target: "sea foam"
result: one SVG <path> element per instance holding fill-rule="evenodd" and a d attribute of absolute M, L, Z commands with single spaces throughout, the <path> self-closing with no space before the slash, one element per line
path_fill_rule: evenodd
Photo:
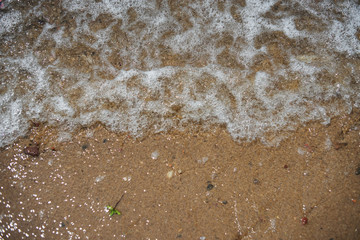
<path fill-rule="evenodd" d="M 0 34 L 2 41 L 0 52 L 1 105 L 0 146 L 8 144 L 26 133 L 32 122 L 43 122 L 61 128 L 60 139 L 69 139 L 69 132 L 81 126 L 89 126 L 96 122 L 101 122 L 112 130 L 139 136 L 152 132 L 166 131 L 172 128 L 183 129 L 192 123 L 200 123 L 205 127 L 214 124 L 224 125 L 235 140 L 265 139 L 266 133 L 290 130 L 313 119 L 328 125 L 332 118 L 341 114 L 349 114 L 354 107 L 360 108 L 359 52 L 360 30 L 360 5 L 350 1 L 332 3 L 325 1 L 316 4 L 309 1 L 192 1 L 186 4 L 176 1 L 106 1 L 62 0 L 51 12 L 47 6 L 52 1 L 40 1 L 35 5 L 10 1 L 6 7 L 7 12 L 0 12 Z"/>

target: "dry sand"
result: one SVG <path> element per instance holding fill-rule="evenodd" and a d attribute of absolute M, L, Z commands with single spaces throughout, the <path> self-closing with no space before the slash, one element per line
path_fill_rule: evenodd
<path fill-rule="evenodd" d="M 277 147 L 268 147 L 259 142 L 245 143 L 235 143 L 222 127 L 205 130 L 193 125 L 188 131 L 154 135 L 139 139 L 111 132 L 99 125 L 80 130 L 74 135 L 71 141 L 58 143 L 56 130 L 43 126 L 34 126 L 28 136 L 1 150 L 1 197 L 0 201 L 1 225 L 0 234 L 5 239 L 68 239 L 307 239 L 360 239 L 360 149 L 359 112 L 333 120 L 329 126 L 313 123 L 288 134 L 288 138 Z M 106 205 L 114 206 L 123 194 L 123 198 L 116 208 L 122 214 L 110 217 Z M 24 148 L 37 145 L 40 151 L 39 156 L 34 156 L 24 153 Z"/>

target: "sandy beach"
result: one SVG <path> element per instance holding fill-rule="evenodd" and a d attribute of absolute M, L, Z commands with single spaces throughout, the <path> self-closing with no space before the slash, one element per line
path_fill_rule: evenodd
<path fill-rule="evenodd" d="M 72 142 L 58 143 L 55 129 L 44 126 L 33 127 L 30 134 L 2 150 L 0 154 L 1 162 L 1 234 L 4 239 L 108 239 L 300 239 L 359 239 L 360 216 L 360 160 L 359 113 L 333 120 L 329 126 L 313 123 L 289 133 L 287 139 L 282 141 L 278 147 L 267 147 L 259 142 L 236 144 L 224 129 L 215 126 L 207 131 L 194 126 L 187 131 L 152 135 L 142 139 L 134 139 L 126 135 L 116 134 L 99 125 L 83 129 L 74 134 Z M 124 193 L 123 200 L 115 207 L 122 214 L 110 216 L 105 206 L 114 206 Z M 39 146 L 39 156 L 26 155 L 23 150 L 30 146 Z"/>

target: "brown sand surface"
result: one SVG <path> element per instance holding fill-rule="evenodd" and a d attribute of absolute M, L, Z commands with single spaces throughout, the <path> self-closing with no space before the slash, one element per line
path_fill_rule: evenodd
<path fill-rule="evenodd" d="M 328 127 L 314 122 L 305 126 L 292 133 L 276 147 L 268 147 L 259 142 L 245 143 L 234 142 L 227 132 L 219 126 L 206 130 L 194 126 L 187 131 L 153 135 L 140 139 L 133 139 L 127 135 L 114 133 L 99 125 L 80 130 L 67 142 L 57 142 L 56 130 L 43 126 L 34 126 L 28 136 L 1 150 L 0 154 L 1 188 L 0 208 L 1 234 L 3 239 L 239 239 L 360 239 L 360 148 L 359 113 L 332 120 Z M 106 205 L 114 206 L 124 193 L 123 200 L 115 207 L 122 214 L 110 217 Z M 29 146 L 39 147 L 39 156 L 29 156 Z"/>

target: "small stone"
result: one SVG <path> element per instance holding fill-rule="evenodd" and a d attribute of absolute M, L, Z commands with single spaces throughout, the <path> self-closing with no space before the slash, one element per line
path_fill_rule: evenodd
<path fill-rule="evenodd" d="M 307 217 L 303 217 L 301 220 L 302 225 L 306 225 L 308 222 L 308 218 Z"/>
<path fill-rule="evenodd" d="M 155 160 L 159 157 L 159 154 L 157 150 L 153 152 L 152 151 L 151 157 L 154 161 Z"/>
<path fill-rule="evenodd" d="M 358 167 L 355 172 L 356 175 L 360 175 L 360 167 Z"/>
<path fill-rule="evenodd" d="M 305 151 L 301 148 L 299 147 L 297 150 L 298 154 L 303 155 L 305 154 Z"/>
<path fill-rule="evenodd" d="M 338 150 L 348 145 L 346 144 L 348 143 L 342 142 L 338 142 L 334 144 L 335 151 L 336 150 Z"/>
<path fill-rule="evenodd" d="M 259 184 L 261 182 L 259 180 L 255 178 L 253 181 L 254 184 Z"/>
<path fill-rule="evenodd" d="M 221 202 L 224 204 L 225 205 L 229 202 L 225 200 Z"/>
<path fill-rule="evenodd" d="M 106 143 L 108 140 L 107 139 L 103 139 L 103 143 Z"/>
<path fill-rule="evenodd" d="M 39 147 L 37 146 L 28 146 L 30 147 L 25 147 L 24 149 L 24 153 L 31 156 L 39 156 L 40 152 L 39 151 Z"/>
<path fill-rule="evenodd" d="M 174 173 L 174 171 L 172 170 L 167 173 L 167 178 L 169 178 L 169 179 L 173 177 Z"/>
<path fill-rule="evenodd" d="M 105 177 L 106 176 L 98 176 L 97 178 L 96 176 L 95 182 L 99 182 L 103 180 Z"/>
<path fill-rule="evenodd" d="M 208 157 L 204 157 L 199 160 L 196 161 L 200 164 L 204 164 L 208 161 Z"/>
<path fill-rule="evenodd" d="M 214 185 L 210 183 L 207 185 L 207 191 L 209 191 L 213 189 L 214 187 Z"/>
<path fill-rule="evenodd" d="M 82 146 L 82 150 L 84 150 L 88 148 L 88 146 L 89 145 L 85 144 L 83 145 Z"/>
<path fill-rule="evenodd" d="M 126 181 L 130 182 L 131 180 L 131 176 L 127 176 L 122 178 L 124 180 L 122 181 Z"/>

